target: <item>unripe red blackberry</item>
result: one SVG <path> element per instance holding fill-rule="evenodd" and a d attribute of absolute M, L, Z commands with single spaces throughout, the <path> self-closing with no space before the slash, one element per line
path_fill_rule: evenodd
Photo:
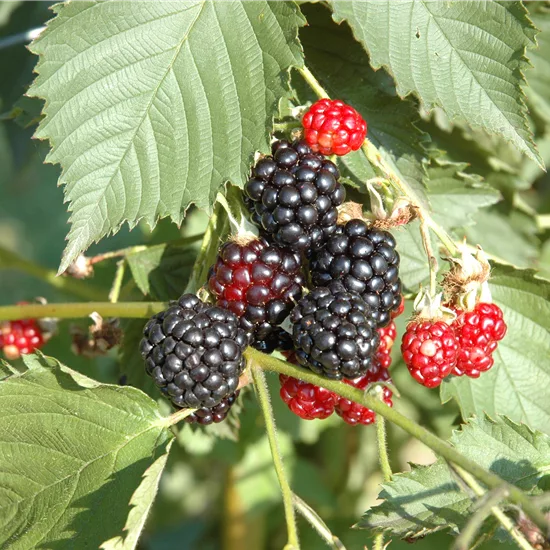
<path fill-rule="evenodd" d="M 487 303 L 479 302 L 472 311 L 455 310 L 458 317 L 453 321 L 452 326 L 457 336 L 459 348 L 457 362 L 452 374 L 459 375 L 466 375 L 473 378 L 478 378 L 482 372 L 489 370 L 494 364 L 493 354 L 499 342 L 506 335 L 507 327 L 501 310 L 495 303 Z"/>
<path fill-rule="evenodd" d="M 379 328 L 378 331 L 380 342 L 375 355 L 376 363 L 381 367 L 386 369 L 390 367 L 392 359 L 391 354 L 392 348 L 397 336 L 396 324 L 392 321 L 388 326 Z"/>
<path fill-rule="evenodd" d="M 280 374 L 279 378 L 281 386 L 280 395 L 282 399 L 293 413 L 305 420 L 322 419 L 328 418 L 333 412 L 337 400 L 337 396 L 328 390 L 307 382 L 288 376 Z"/>
<path fill-rule="evenodd" d="M 254 239 L 243 245 L 232 241 L 223 244 L 215 264 L 210 270 L 208 278 L 208 287 L 216 297 L 216 304 L 234 313 L 240 320 L 241 327 L 252 335 L 254 340 L 260 343 L 268 340 L 271 334 L 288 316 L 296 301 L 301 298 L 304 279 L 299 258 L 295 253 L 267 243 L 266 239 Z"/>
<path fill-rule="evenodd" d="M 202 408 L 198 409 L 184 419 L 185 422 L 192 424 L 197 423 L 203 425 L 208 425 L 214 423 L 220 423 L 227 417 L 240 392 L 238 389 L 236 392 L 226 397 L 217 405 L 211 408 Z"/>
<path fill-rule="evenodd" d="M 355 378 L 366 373 L 370 366 L 379 342 L 374 312 L 360 296 L 346 290 L 340 283 L 334 282 L 326 287 L 317 287 L 298 302 L 290 317 L 293 324 L 293 339 L 297 358 L 300 364 L 330 379 Z"/>
<path fill-rule="evenodd" d="M 171 302 L 168 308 L 150 319 L 144 329 L 144 336 L 140 345 L 140 351 L 145 360 L 147 372 L 166 396 L 179 408 L 213 408 L 237 390 L 240 375 L 244 369 L 245 364 L 242 354 L 248 344 L 248 335 L 239 326 L 239 321 L 233 313 L 222 308 L 206 304 L 192 294 L 185 294 L 176 302 Z"/>
<path fill-rule="evenodd" d="M 291 144 L 285 141 L 277 141 L 272 146 L 273 155 L 265 157 L 258 161 L 252 171 L 252 176 L 245 187 L 246 202 L 252 213 L 253 220 L 271 240 L 278 245 L 295 251 L 302 252 L 320 247 L 328 237 L 334 233 L 338 216 L 337 207 L 344 202 L 346 193 L 344 188 L 338 181 L 340 175 L 336 166 L 321 155 L 313 153 L 305 142 L 298 141 Z"/>
<path fill-rule="evenodd" d="M 351 425 L 358 425 L 356 424 L 368 425 L 374 423 L 377 414 L 372 410 L 360 404 L 344 398 L 339 398 L 335 408 L 336 413 L 347 423 Z M 387 370 L 383 368 L 373 368 L 361 377 L 353 380 L 344 380 L 345 383 L 352 386 L 366 391 L 370 385 L 380 382 L 392 382 Z M 391 407 L 393 406 L 392 397 L 393 393 L 389 388 L 384 386 L 381 390 L 382 394 L 381 397 L 385 404 Z"/>
<path fill-rule="evenodd" d="M 305 133 L 305 139 L 314 152 L 319 152 L 324 155 L 343 155 L 360 148 L 366 136 L 367 130 L 367 124 L 356 110 L 342 101 L 323 98 L 314 103 L 305 114 L 302 121 Z"/>
<path fill-rule="evenodd" d="M 400 309 L 402 301 L 399 273 L 400 256 L 396 250 L 396 241 L 389 232 L 370 227 L 362 219 L 351 219 L 346 224 L 338 226 L 334 234 L 330 236 L 323 247 L 312 255 L 310 266 L 312 283 L 317 286 L 325 286 L 335 280 L 341 282 L 347 290 L 359 294 L 375 312 L 378 326 L 385 326 L 390 322 L 392 313 Z"/>
<path fill-rule="evenodd" d="M 3 351 L 5 357 L 9 360 L 14 360 L 25 354 L 29 354 L 43 346 L 44 340 L 42 330 L 35 319 L 23 319 L 25 320 L 7 321 L 0 323 L 0 347 Z"/>
<path fill-rule="evenodd" d="M 452 327 L 445 320 L 414 318 L 408 325 L 402 340 L 401 351 L 410 373 L 417 382 L 429 388 L 434 388 L 440 385 L 443 379 L 451 373 L 457 362 L 458 348 L 458 341 Z"/>

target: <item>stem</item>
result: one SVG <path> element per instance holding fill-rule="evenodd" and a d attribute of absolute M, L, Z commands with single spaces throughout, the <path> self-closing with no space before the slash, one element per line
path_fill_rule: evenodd
<path fill-rule="evenodd" d="M 119 298 L 122 284 L 125 272 L 126 265 L 126 261 L 124 258 L 117 263 L 117 268 L 111 290 L 109 294 L 109 301 L 112 303 L 117 303 Z"/>
<path fill-rule="evenodd" d="M 148 318 L 157 313 L 165 308 L 167 304 L 162 302 L 122 302 L 118 303 L 104 302 L 87 302 L 84 303 L 36 304 L 4 306 L 0 306 L 0 320 L 33 319 L 52 317 L 60 319 L 67 319 L 88 317 L 91 313 L 95 312 L 99 313 L 102 317 L 139 318 Z"/>
<path fill-rule="evenodd" d="M 491 489 L 499 487 L 506 487 L 509 492 L 509 500 L 523 508 L 527 515 L 545 532 L 548 526 L 544 514 L 533 503 L 527 495 L 517 487 L 506 482 L 493 473 L 486 470 L 463 455 L 451 445 L 430 432 L 426 429 L 373 396 L 349 385 L 326 379 L 307 370 L 249 348 L 244 354 L 252 364 L 261 365 L 264 370 L 272 371 L 294 377 L 327 389 L 342 397 L 367 407 L 399 427 L 425 444 L 440 456 L 466 470 Z"/>
<path fill-rule="evenodd" d="M 345 546 L 342 543 L 339 538 L 332 534 L 332 533 L 326 524 L 315 511 L 308 504 L 295 494 L 293 492 L 293 502 L 296 509 L 310 524 L 315 529 L 319 535 L 329 546 L 335 550 L 346 550 Z"/>
<path fill-rule="evenodd" d="M 284 466 L 277 439 L 276 428 L 265 376 L 262 370 L 252 364 L 250 369 L 260 406 L 263 414 L 268 438 L 275 469 L 282 493 L 288 536 L 288 542 L 284 549 L 299 550 L 299 545 L 293 501 L 293 495 L 284 470 Z"/>
<path fill-rule="evenodd" d="M 430 277 L 430 296 L 434 297 L 436 293 L 436 289 L 437 285 L 436 280 L 438 268 L 438 264 L 437 259 L 434 253 L 432 246 L 430 234 L 426 222 L 422 218 L 420 213 L 419 216 L 421 219 L 420 227 L 421 235 L 423 243 L 428 259 L 429 263 Z"/>
<path fill-rule="evenodd" d="M 45 282 L 51 286 L 60 290 L 74 295 L 87 300 L 100 300 L 105 298 L 105 292 L 98 288 L 93 287 L 90 283 L 71 278 L 72 277 L 57 276 L 56 272 L 39 265 L 29 260 L 25 259 L 10 251 L 0 248 L 0 267 L 7 269 L 16 269 L 39 279 Z"/>
<path fill-rule="evenodd" d="M 377 415 L 376 420 L 377 437 L 380 466 L 383 474 L 384 481 L 387 482 L 391 481 L 392 477 L 392 472 L 387 451 L 387 436 L 385 426 L 385 418 L 381 415 Z"/>
<path fill-rule="evenodd" d="M 376 417 L 376 422 L 377 438 L 379 458 L 380 467 L 382 471 L 384 481 L 387 482 L 391 481 L 392 477 L 392 473 L 387 450 L 387 435 L 385 425 L 385 420 L 383 416 L 378 414 Z M 383 532 L 376 534 L 374 541 L 374 550 L 383 550 L 384 546 L 384 533 Z"/>
<path fill-rule="evenodd" d="M 168 427 L 173 426 L 192 414 L 197 409 L 181 409 L 164 418 L 160 422 L 161 426 Z"/>
<path fill-rule="evenodd" d="M 320 98 L 329 98 L 328 94 L 320 84 L 315 77 L 307 67 L 303 66 L 304 67 L 298 68 L 298 70 L 304 79 L 312 89 L 318 96 Z"/>
<path fill-rule="evenodd" d="M 498 507 L 498 503 L 507 496 L 505 487 L 497 490 L 493 496 L 487 499 L 486 506 L 490 512 L 493 514 L 522 550 L 535 550 L 516 528 L 512 520 Z M 470 474 L 459 467 L 455 466 L 455 468 L 462 479 L 472 490 L 478 497 L 488 496 L 483 489 Z M 487 514 L 481 513 L 477 519 L 475 514 L 472 518 L 474 522 L 470 530 L 477 532 Z M 460 546 L 462 533 L 457 539 L 455 547 L 458 549 L 463 547 Z M 466 539 L 470 533 L 464 531 Z M 466 549 L 469 545 L 464 546 Z"/>

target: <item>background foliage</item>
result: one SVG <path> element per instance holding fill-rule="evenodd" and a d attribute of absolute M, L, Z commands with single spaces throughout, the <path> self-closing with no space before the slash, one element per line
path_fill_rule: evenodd
<path fill-rule="evenodd" d="M 526 459 L 524 447 L 505 460 L 528 461 L 533 469 L 525 490 L 548 489 L 539 471 L 548 467 L 550 349 L 550 178 L 540 167 L 550 161 L 550 9 L 545 2 L 431 2 L 385 2 L 299 4 L 276 2 L 101 3 L 77 2 L 56 7 L 57 17 L 30 49 L 40 57 L 33 86 L 36 56 L 9 38 L 40 26 L 53 17 L 47 2 L 0 2 L 0 247 L 55 273 L 86 249 L 88 255 L 131 246 L 151 245 L 129 253 L 121 300 L 168 300 L 205 276 L 190 270 L 202 244 L 192 237 L 209 231 L 210 258 L 228 230 L 213 202 L 225 182 L 242 187 L 255 152 L 267 150 L 273 117 L 286 122 L 293 108 L 316 98 L 295 68 L 305 62 L 331 96 L 344 98 L 362 113 L 369 125 L 369 137 L 418 199 L 455 238 L 481 244 L 495 262 L 491 290 L 506 316 L 510 333 L 499 347 L 494 369 L 478 380 L 454 379 L 443 385 L 440 395 L 413 384 L 396 351 L 392 375 L 401 393 L 395 407 L 447 439 L 462 420 L 476 413 L 479 419 L 453 436 L 467 451 L 476 435 L 497 430 L 482 414 L 502 415 L 500 438 L 532 438 L 533 450 Z M 52 447 L 66 449 L 62 457 L 66 480 L 45 479 L 49 472 L 2 472 L 0 509 L 14 505 L 9 486 L 36 476 L 25 499 L 39 494 L 30 511 L 47 510 L 56 521 L 20 538 L 21 525 L 1 525 L 2 540 L 18 540 L 12 548 L 72 548 L 68 536 L 76 530 L 108 548 L 128 548 L 158 484 L 158 494 L 139 547 L 152 550 L 175 548 L 238 548 L 244 534 L 247 548 L 281 548 L 284 544 L 284 515 L 261 416 L 253 396 L 244 391 L 240 413 L 226 426 L 203 430 L 180 429 L 175 438 L 158 421 L 157 394 L 143 371 L 136 347 L 143 321 L 129 320 L 121 350 L 92 360 L 71 353 L 68 320 L 42 351 L 60 362 L 37 358 L 16 366 L 24 375 L 5 374 L 2 418 L 18 413 L 18 438 L 5 423 L 0 450 L 21 453 L 38 440 L 45 454 L 44 433 L 50 433 Z M 282 449 L 294 490 L 315 509 L 350 549 L 370 544 L 365 531 L 349 529 L 375 501 L 381 477 L 377 465 L 374 429 L 352 429 L 335 419 L 310 423 L 295 418 L 278 399 L 276 376 L 270 382 Z M 52 302 L 85 299 L 78 291 L 52 287 L 1 251 L 0 298 L 5 305 L 42 295 Z M 405 287 L 410 293 L 427 280 L 428 269 L 416 222 L 397 232 Z M 449 473 L 440 462 L 428 475 L 420 466 L 397 478 L 381 496 L 418 494 L 419 483 L 429 490 L 449 483 Z M 395 470 L 410 469 L 408 463 L 432 462 L 430 451 L 390 425 L 391 460 Z M 422 515 L 426 530 L 462 527 L 470 502 L 457 501 L 451 489 L 432 503 L 452 515 L 437 519 Z M 88 425 L 64 432 L 53 429 L 68 388 L 83 414 L 89 399 L 95 402 Z M 375 173 L 361 152 L 348 154 L 341 166 L 357 199 L 368 201 L 364 181 Z M 388 502 L 363 516 L 364 526 L 390 526 L 398 535 L 421 534 L 417 525 L 403 525 Z M 102 262 L 85 288 L 106 300 L 115 270 L 115 262 Z M 40 422 L 22 414 L 13 386 L 26 395 L 38 384 L 48 405 L 35 401 Z M 415 542 L 417 549 L 448 547 L 452 538 L 445 531 Z M 149 443 L 115 456 L 122 438 L 132 438 L 145 429 Z M 302 548 L 320 548 L 318 536 L 300 519 Z M 71 506 L 50 509 L 73 480 Z M 104 512 L 107 528 L 100 532 L 97 517 L 91 523 L 88 508 Z M 125 425 L 116 415 L 134 415 L 137 404 L 141 424 Z M 150 397 L 129 388 L 112 388 L 122 377 Z M 103 445 L 93 457 L 83 440 Z M 117 412 L 101 411 L 103 397 Z M 396 550 L 408 544 L 397 540 L 391 544 Z M 511 422 L 525 422 L 534 432 Z"/>

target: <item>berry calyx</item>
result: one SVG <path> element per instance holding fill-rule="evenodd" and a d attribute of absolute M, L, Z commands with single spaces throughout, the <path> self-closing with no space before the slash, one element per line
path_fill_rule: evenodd
<path fill-rule="evenodd" d="M 343 225 L 338 226 L 333 235 L 329 237 L 324 247 L 312 256 L 310 266 L 312 284 L 319 286 L 325 286 L 332 281 L 339 280 L 348 291 L 358 293 L 371 307 L 375 313 L 378 326 L 385 326 L 390 322 L 392 313 L 399 310 L 402 300 L 399 272 L 400 257 L 396 249 L 396 241 L 390 232 L 371 228 L 362 219 L 352 219 Z"/>
<path fill-rule="evenodd" d="M 297 359 L 300 364 L 319 374 L 331 379 L 356 378 L 364 374 L 371 366 L 379 342 L 374 311 L 358 294 L 347 291 L 342 284 L 334 282 L 325 287 L 317 287 L 299 301 L 290 316 L 293 327 L 292 335 Z"/>
<path fill-rule="evenodd" d="M 335 154 L 341 156 L 360 148 L 367 134 L 367 124 L 360 114 L 353 108 L 340 100 L 332 100 L 324 98 L 315 102 L 303 116 L 302 123 L 305 133 L 305 139 L 314 152 L 319 152 L 324 155 L 330 155 Z"/>
<path fill-rule="evenodd" d="M 4 357 L 10 361 L 17 359 L 20 357 L 41 348 L 44 344 L 46 340 L 41 327 L 36 319 L 22 319 L 15 321 L 3 321 L 0 325 L 0 348 L 4 353 Z M 28 302 L 19 302 L 18 305 L 23 305 Z"/>
<path fill-rule="evenodd" d="M 401 352 L 410 373 L 417 382 L 429 388 L 434 388 L 440 385 L 443 379 L 451 373 L 457 362 L 458 350 L 458 341 L 453 329 L 446 321 L 417 317 L 410 322 L 402 339 Z"/>
<path fill-rule="evenodd" d="M 395 323 L 392 320 L 388 326 L 379 328 L 378 331 L 380 342 L 375 355 L 375 360 L 376 364 L 385 369 L 389 368 L 391 364 L 391 353 L 393 345 L 397 337 L 397 332 Z"/>
<path fill-rule="evenodd" d="M 249 338 L 245 331 L 239 327 L 239 321 L 233 313 L 222 308 L 210 305 L 203 302 L 193 294 L 184 294 L 177 302 L 172 301 L 167 309 L 152 317 L 145 326 L 143 339 L 140 344 L 140 351 L 145 361 L 147 372 L 165 395 L 179 408 L 213 408 L 237 390 L 240 376 L 245 366 L 243 352 L 248 344 Z"/>
<path fill-rule="evenodd" d="M 235 402 L 241 390 L 237 390 L 236 392 L 226 397 L 217 405 L 211 408 L 202 408 L 198 409 L 184 419 L 185 422 L 192 424 L 197 423 L 203 425 L 208 425 L 214 423 L 220 423 L 227 417 L 231 408 Z"/>
<path fill-rule="evenodd" d="M 458 376 L 463 375 L 475 378 L 492 367 L 494 362 L 492 355 L 496 348 L 498 342 L 504 338 L 507 328 L 502 311 L 496 304 L 479 302 L 472 311 L 464 311 L 456 310 L 457 317 L 452 324 L 458 340 L 459 348 L 457 363 L 452 373 Z"/>
<path fill-rule="evenodd" d="M 304 281 L 300 259 L 296 254 L 267 243 L 266 239 L 255 239 L 245 244 L 229 241 L 222 246 L 215 264 L 210 270 L 208 280 L 208 287 L 215 296 L 217 305 L 233 312 L 240 320 L 240 326 L 255 337 L 258 342 L 266 341 L 270 335 L 288 316 L 296 301 L 301 298 Z"/>
<path fill-rule="evenodd" d="M 269 240 L 282 247 L 301 252 L 320 247 L 335 230 L 338 215 L 337 207 L 345 201 L 345 189 L 338 181 L 340 174 L 336 166 L 321 155 L 315 154 L 304 141 L 296 141 L 292 143 L 285 141 L 277 141 L 272 146 L 272 156 L 265 157 L 257 162 L 252 171 L 252 176 L 245 186 L 246 203 L 252 214 L 253 220 L 269 238 Z"/>
<path fill-rule="evenodd" d="M 305 420 L 322 419 L 328 418 L 334 412 L 334 408 L 337 401 L 337 396 L 328 390 L 307 382 L 288 376 L 280 374 L 279 378 L 281 386 L 280 395 L 282 399 L 293 413 Z"/>
<path fill-rule="evenodd" d="M 356 424 L 368 425 L 374 423 L 376 417 L 376 413 L 367 407 L 344 398 L 339 398 L 335 408 L 336 413 L 347 423 L 351 425 L 358 425 Z M 370 385 L 379 382 L 392 382 L 387 369 L 373 369 L 363 376 L 353 380 L 344 380 L 346 384 L 366 391 Z M 381 385 L 381 397 L 385 404 L 391 407 L 393 406 L 392 398 L 393 392 L 388 388 Z"/>

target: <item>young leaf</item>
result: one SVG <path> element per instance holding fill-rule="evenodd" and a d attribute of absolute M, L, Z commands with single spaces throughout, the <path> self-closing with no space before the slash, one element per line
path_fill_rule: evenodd
<path fill-rule="evenodd" d="M 476 379 L 464 377 L 451 377 L 442 384 L 441 397 L 444 402 L 454 397 L 457 401 L 464 419 L 475 413 L 480 415 L 485 412 L 490 415 L 503 414 L 518 422 L 523 422 L 550 435 L 550 402 L 547 393 L 550 382 L 550 364 L 547 359 L 550 346 L 550 283 L 535 277 L 532 271 L 497 264 L 493 268 L 490 286 L 494 301 L 502 308 L 508 328 L 505 338 L 500 342 L 494 355 L 495 363 L 491 370 Z"/>
<path fill-rule="evenodd" d="M 221 184 L 228 180 L 242 186 L 255 150 L 267 151 L 272 122 L 280 97 L 284 95 L 288 68 L 302 64 L 302 54 L 296 37 L 303 20 L 296 5 L 290 2 L 211 2 L 190 0 L 185 2 L 132 3 L 120 2 L 80 2 L 59 4 L 54 8 L 57 14 L 31 48 L 40 58 L 36 68 L 38 75 L 28 94 L 46 99 L 45 115 L 35 136 L 50 140 L 52 148 L 48 161 L 62 164 L 61 180 L 70 206 L 72 224 L 60 272 L 94 241 L 118 230 L 125 221 L 132 227 L 142 218 L 153 226 L 158 218 L 169 216 L 179 224 L 191 203 L 209 210 Z"/>
<path fill-rule="evenodd" d="M 368 57 L 354 39 L 348 25 L 337 25 L 331 20 L 329 12 L 321 5 L 309 5 L 302 8 L 309 25 L 299 33 L 309 67 L 332 97 L 341 98 L 361 112 L 368 124 L 368 136 L 379 149 L 384 157 L 402 178 L 409 184 L 421 203 L 427 205 L 424 183 L 425 171 L 423 165 L 426 156 L 422 143 L 427 137 L 415 127 L 414 121 L 418 119 L 417 107 L 413 101 L 401 101 L 395 95 L 395 90 L 390 78 L 383 71 L 375 72 L 369 65 Z M 345 156 L 341 160 L 363 185 L 366 179 L 375 175 L 364 154 L 360 151 Z"/>
<path fill-rule="evenodd" d="M 118 536 L 103 543 L 100 548 L 104 550 L 133 550 L 137 545 L 138 540 L 158 490 L 160 479 L 165 467 L 169 452 L 173 441 L 170 441 L 166 448 L 166 452 L 157 459 L 145 472 L 141 483 L 132 496 L 130 503 L 133 507 L 130 512 L 124 529 L 126 536 Z"/>
<path fill-rule="evenodd" d="M 459 530 L 468 519 L 473 504 L 471 492 L 465 492 L 443 459 L 439 459 L 435 464 L 427 466 L 414 466 L 410 473 L 396 474 L 391 482 L 385 483 L 379 497 L 385 499 L 383 503 L 367 511 L 357 526 L 378 531 L 389 531 L 399 537 L 416 537 L 442 529 Z M 547 435 L 531 430 L 528 426 L 516 424 L 505 417 L 498 417 L 496 421 L 483 417 L 472 419 L 453 435 L 451 442 L 465 456 L 509 482 L 527 491 L 539 491 L 538 484 L 545 477 L 550 466 L 550 439 Z"/>
<path fill-rule="evenodd" d="M 440 105 L 451 119 L 465 119 L 472 127 L 481 127 L 500 135 L 542 165 L 526 122 L 526 113 L 521 85 L 525 82 L 521 71 L 527 67 L 525 49 L 535 45 L 535 29 L 527 17 L 527 13 L 521 2 L 468 1 L 456 2 L 439 2 L 374 0 L 362 2 L 331 1 L 335 20 L 348 22 L 357 38 L 369 53 L 374 68 L 386 67 L 395 78 L 398 94 L 403 97 L 411 93 L 417 94 L 427 109 Z"/>
<path fill-rule="evenodd" d="M 69 369 L 55 360 L 41 356 L 26 356 L 25 363 L 29 370 L 21 375 L 14 375 L 0 382 L 0 453 L 3 457 L 0 493 L 0 546 L 17 550 L 41 547 L 57 550 L 99 546 L 102 542 L 121 533 L 127 520 L 131 497 L 147 469 L 167 451 L 172 434 L 166 427 L 155 403 L 137 389 L 101 384 Z M 132 524 L 132 536 L 137 536 L 137 528 L 129 518 L 128 525 Z M 141 493 L 139 507 L 145 506 L 145 496 Z M 148 491 L 150 502 L 155 492 Z"/>

